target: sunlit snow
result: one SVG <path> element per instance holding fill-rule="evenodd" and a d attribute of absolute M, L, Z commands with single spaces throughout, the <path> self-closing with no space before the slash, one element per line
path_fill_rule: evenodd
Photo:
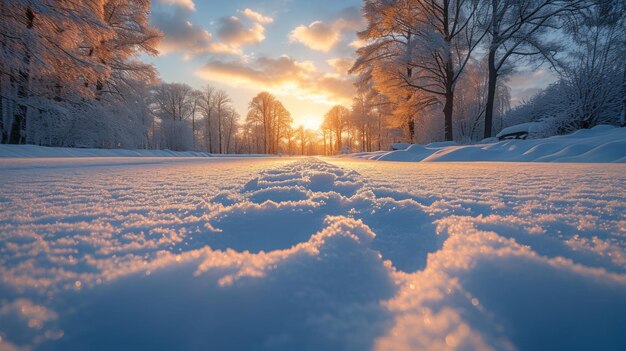
<path fill-rule="evenodd" d="M 626 349 L 626 165 L 506 163 L 393 163 L 344 159 L 238 158 L 89 158 L 85 159 L 0 159 L 0 349 L 5 350 L 195 350 L 199 349 L 292 350 L 430 350 L 459 349 L 504 350 L 569 349 Z"/>

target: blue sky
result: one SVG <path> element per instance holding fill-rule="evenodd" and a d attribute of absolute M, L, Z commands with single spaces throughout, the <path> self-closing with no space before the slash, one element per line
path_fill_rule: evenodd
<path fill-rule="evenodd" d="M 361 0 L 280 0 L 248 1 L 153 0 L 151 23 L 164 33 L 159 56 L 148 58 L 158 69 L 162 79 L 168 82 L 183 82 L 199 88 L 208 83 L 229 93 L 238 112 L 244 117 L 249 101 L 260 91 L 269 91 L 276 95 L 292 113 L 296 125 L 317 128 L 327 110 L 335 104 L 349 105 L 354 89 L 347 71 L 354 57 L 356 34 L 365 25 L 360 13 Z M 513 104 L 542 88 L 553 78 L 541 70 L 530 74 L 519 74 L 513 77 Z"/>

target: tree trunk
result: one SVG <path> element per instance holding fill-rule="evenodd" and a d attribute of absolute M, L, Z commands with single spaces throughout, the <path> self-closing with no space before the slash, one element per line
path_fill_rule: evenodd
<path fill-rule="evenodd" d="M 210 110 L 208 114 L 207 113 L 206 125 L 207 131 L 206 129 L 207 137 L 207 149 L 209 153 L 213 153 L 212 140 L 211 136 L 212 134 L 211 123 L 210 118 L 211 118 L 210 114 L 211 116 Z"/>
<path fill-rule="evenodd" d="M 0 74 L 0 144 L 5 144 L 7 141 L 7 136 L 4 124 L 5 119 L 5 115 L 4 98 L 2 94 L 3 80 L 3 76 L 1 71 Z M 1 10 L 1 5 L 0 8 Z"/>
<path fill-rule="evenodd" d="M 230 122 L 229 131 L 227 135 L 226 146 L 225 153 L 228 154 L 230 149 L 230 145 L 232 133 L 234 121 L 234 116 L 233 116 Z"/>
<path fill-rule="evenodd" d="M 337 130 L 336 135 L 337 140 L 336 141 L 337 146 L 336 150 L 337 154 L 341 154 L 342 150 L 342 139 L 341 134 L 342 134 L 340 130 Z"/>
<path fill-rule="evenodd" d="M 378 144 L 378 150 L 376 151 L 381 151 L 382 149 L 382 113 L 379 113 L 378 122 Z"/>
<path fill-rule="evenodd" d="M 622 127 L 626 127 L 626 67 L 624 70 L 622 90 L 623 102 L 621 120 L 621 125 Z"/>
<path fill-rule="evenodd" d="M 218 109 L 218 149 L 220 154 L 222 154 L 222 122 L 222 114 L 221 107 L 219 111 Z"/>
<path fill-rule="evenodd" d="M 18 110 L 13 121 L 10 131 L 8 143 L 13 144 L 23 144 L 25 140 L 24 129 L 26 125 L 26 121 L 28 110 L 28 106 L 22 103 L 18 103 Z M 24 68 L 19 71 L 17 95 L 19 100 L 26 99 L 28 95 L 30 76 L 30 66 L 31 58 L 28 47 L 25 51 L 23 60 Z M 29 6 L 26 10 L 25 14 L 27 21 L 26 29 L 30 30 L 33 28 L 35 15 Z"/>
<path fill-rule="evenodd" d="M 366 143 L 365 126 L 364 124 L 361 130 L 361 151 L 364 152 L 365 152 L 366 148 Z"/>
<path fill-rule="evenodd" d="M 451 59 L 450 58 L 446 65 L 446 82 L 445 103 L 443 111 L 444 117 L 445 141 L 453 141 L 453 115 L 454 93 L 453 71 Z"/>
<path fill-rule="evenodd" d="M 485 114 L 484 127 L 484 133 L 483 138 L 487 138 L 491 137 L 492 133 L 493 125 L 493 112 L 495 100 L 496 87 L 497 81 L 497 72 L 495 66 L 495 49 L 490 49 L 488 56 L 488 90 L 486 106 Z"/>

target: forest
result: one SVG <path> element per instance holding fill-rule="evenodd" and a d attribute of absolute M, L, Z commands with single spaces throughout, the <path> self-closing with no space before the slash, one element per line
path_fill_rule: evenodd
<path fill-rule="evenodd" d="M 219 154 L 335 154 L 389 149 L 393 142 L 425 143 L 448 140 L 461 144 L 491 141 L 504 127 L 538 120 L 546 126 L 542 136 L 558 135 L 602 124 L 623 125 L 626 102 L 626 29 L 624 2 L 617 0 L 364 0 L 361 9 L 366 25 L 358 34 L 359 41 L 350 70 L 356 89 L 351 106 L 330 106 L 318 131 L 297 126 L 278 95 L 262 90 L 248 104 L 247 113 L 243 116 L 235 110 L 231 96 L 214 86 L 193 87 L 183 82 L 164 82 L 155 67 L 141 60 L 147 55 L 159 55 L 158 44 L 164 35 L 150 23 L 150 0 L 96 0 L 92 1 L 6 0 L 0 1 L 0 141 L 4 144 L 31 144 L 47 146 L 140 149 L 196 150 Z M 511 75 L 540 69 L 549 71 L 557 77 L 553 83 L 522 102 L 511 100 Z"/>

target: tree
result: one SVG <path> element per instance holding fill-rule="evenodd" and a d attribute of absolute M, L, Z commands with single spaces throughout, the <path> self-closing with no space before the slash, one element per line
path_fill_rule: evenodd
<path fill-rule="evenodd" d="M 334 133 L 335 141 L 335 149 L 337 153 L 342 153 L 342 146 L 343 132 L 350 114 L 350 111 L 346 108 L 340 105 L 336 105 L 327 112 L 324 119 L 324 124 Z"/>
<path fill-rule="evenodd" d="M 286 132 L 290 127 L 293 121 L 290 113 L 283 105 L 280 101 L 276 101 L 275 109 L 274 107 L 273 112 L 274 114 L 273 119 L 274 131 L 273 135 L 274 143 L 273 150 L 276 154 L 279 150 L 280 141 L 285 137 Z"/>
<path fill-rule="evenodd" d="M 215 88 L 209 85 L 207 85 L 200 90 L 198 95 L 199 103 L 199 107 L 202 112 L 205 121 L 204 126 L 204 138 L 203 136 L 206 151 L 210 153 L 214 153 L 213 146 L 213 133 L 212 122 L 214 106 L 214 102 Z"/>
<path fill-rule="evenodd" d="M 271 122 L 272 110 L 276 100 L 274 96 L 267 92 L 262 92 L 253 98 L 249 105 L 249 112 L 248 110 L 247 120 L 253 124 L 259 125 L 263 131 L 263 153 L 270 153 L 271 137 Z"/>
<path fill-rule="evenodd" d="M 586 0 L 485 0 L 482 10 L 481 19 L 488 34 L 487 49 L 488 87 L 484 128 L 484 138 L 491 137 L 493 128 L 493 111 L 496 98 L 496 90 L 498 77 L 509 68 L 505 65 L 513 58 L 530 58 L 538 56 L 556 65 L 555 55 L 558 50 L 559 46 L 548 40 L 549 36 L 545 35 L 548 29 L 556 29 L 560 28 L 559 17 L 577 11 L 585 4 Z"/>
<path fill-rule="evenodd" d="M 214 110 L 216 114 L 217 123 L 218 141 L 218 153 L 224 153 L 224 129 L 225 121 L 228 117 L 232 115 L 231 100 L 225 91 L 221 90 L 216 90 L 213 97 Z"/>
<path fill-rule="evenodd" d="M 568 129 L 589 128 L 601 123 L 623 125 L 626 112 L 626 64 L 624 60 L 626 53 L 626 9 L 622 1 L 614 0 L 592 0 L 592 5 L 579 12 L 569 30 L 573 35 L 576 46 L 571 55 L 572 61 L 567 64 L 563 77 L 569 88 L 566 97 L 575 97 L 577 103 L 567 105 L 574 108 L 565 124 Z"/>
<path fill-rule="evenodd" d="M 138 58 L 141 53 L 152 55 L 157 53 L 155 48 L 160 36 L 159 32 L 148 25 L 150 2 L 141 0 L 65 1 L 61 4 L 55 1 L 9 1 L 0 2 L 0 108 L 2 114 L 0 120 L 0 141 L 12 143 L 36 142 L 42 140 L 41 130 L 47 130 L 52 134 L 61 124 L 68 133 L 48 135 L 47 142 L 51 145 L 68 142 L 67 135 L 79 125 L 88 126 L 84 119 L 88 116 L 94 119 L 91 124 L 116 132 L 101 133 L 115 139 L 90 138 L 89 146 L 122 145 L 118 140 L 122 135 L 118 128 L 120 107 L 134 99 L 136 94 L 129 94 L 139 81 L 151 81 L 155 76 L 154 67 L 139 62 Z M 128 108 L 122 115 L 137 113 L 141 110 Z M 95 139 L 99 139 L 104 143 L 97 145 Z"/>
<path fill-rule="evenodd" d="M 203 97 L 202 91 L 196 90 L 192 90 L 190 98 L 192 107 L 191 108 L 192 132 L 193 133 L 194 149 L 197 149 L 197 131 L 198 129 L 196 123 L 196 118 L 199 113 L 201 113 L 202 107 L 201 109 L 201 104 Z"/>
<path fill-rule="evenodd" d="M 194 98 L 193 94 L 193 90 L 189 85 L 180 83 L 168 83 L 162 82 L 155 87 L 153 93 L 154 95 L 155 111 L 158 116 L 163 119 L 170 119 L 176 121 L 182 121 L 187 119 L 191 116 L 193 109 L 193 102 Z"/>
<path fill-rule="evenodd" d="M 188 150 L 193 149 L 194 141 L 193 131 L 189 128 L 188 121 L 192 116 L 196 99 L 193 89 L 189 85 L 178 83 L 166 83 L 162 82 L 153 88 L 152 104 L 154 113 L 160 120 L 160 139 L 163 147 L 174 150 Z"/>
<path fill-rule="evenodd" d="M 479 28 L 477 18 L 478 2 L 474 0 L 399 0 L 393 1 L 367 0 L 364 8 L 365 16 L 368 21 L 368 28 L 358 36 L 369 43 L 357 51 L 359 57 L 351 71 L 358 72 L 372 66 L 377 86 L 389 96 L 403 95 L 408 107 L 407 111 L 423 108 L 436 104 L 444 104 L 443 111 L 445 126 L 445 140 L 453 140 L 452 122 L 454 97 L 454 88 L 473 52 L 486 33 Z M 414 132 L 409 123 L 409 132 L 411 139 Z M 389 94 L 384 90 L 395 89 L 395 93 Z"/>
<path fill-rule="evenodd" d="M 262 130 L 263 142 L 263 152 L 273 154 L 278 153 L 280 141 L 287 127 L 291 125 L 292 119 L 290 113 L 285 108 L 281 102 L 276 99 L 273 95 L 267 92 L 262 92 L 253 98 L 249 105 L 249 109 L 247 117 L 247 122 L 252 126 L 256 126 Z"/>

